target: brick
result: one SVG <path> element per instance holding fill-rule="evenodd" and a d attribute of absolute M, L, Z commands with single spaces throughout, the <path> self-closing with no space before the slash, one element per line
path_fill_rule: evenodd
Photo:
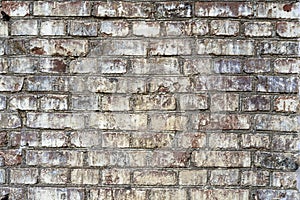
<path fill-rule="evenodd" d="M 116 168 L 112 169 L 104 169 L 102 172 L 102 177 L 103 183 L 109 185 L 113 185 L 117 184 L 119 185 L 126 184 L 130 184 L 130 170 L 126 169 L 119 169 Z"/>
<path fill-rule="evenodd" d="M 6 104 L 7 99 L 6 96 L 0 95 L 0 110 L 2 110 L 6 109 L 7 103 Z"/>
<path fill-rule="evenodd" d="M 269 172 L 267 171 L 260 170 L 258 171 L 242 171 L 241 176 L 241 185 L 252 186 L 268 186 L 269 184 Z"/>
<path fill-rule="evenodd" d="M 16 17 L 18 16 L 22 17 L 30 15 L 30 8 L 31 2 L 21 1 L 23 2 L 17 1 L 2 1 L 2 8 L 8 15 L 12 17 Z"/>
<path fill-rule="evenodd" d="M 119 133 L 109 132 L 107 133 L 103 133 L 102 136 L 102 145 L 103 147 L 114 148 L 125 148 L 130 146 L 130 134 L 128 133 Z"/>
<path fill-rule="evenodd" d="M 292 3 L 288 4 L 289 3 L 271 2 L 259 2 L 257 6 L 257 12 L 255 13 L 255 17 L 262 18 L 279 18 L 294 19 L 298 19 L 300 16 L 299 12 L 298 11 L 300 6 L 299 2 Z"/>
<path fill-rule="evenodd" d="M 126 111 L 131 110 L 130 105 L 130 97 L 128 96 L 110 95 L 106 95 L 101 97 L 101 109 L 105 111 Z"/>
<path fill-rule="evenodd" d="M 130 139 L 130 147 L 135 148 L 170 148 L 173 146 L 174 140 L 174 134 L 170 133 L 132 133 Z"/>
<path fill-rule="evenodd" d="M 61 58 L 41 58 L 39 61 L 39 70 L 40 72 L 49 73 L 66 73 L 67 71 L 67 61 Z"/>
<path fill-rule="evenodd" d="M 180 74 L 180 68 L 179 63 L 177 58 L 148 58 L 146 59 L 143 58 L 139 59 L 135 59 L 131 61 L 131 65 L 130 72 L 134 74 L 140 74 L 138 75 L 145 74 L 150 74 L 169 75 L 176 75 Z"/>
<path fill-rule="evenodd" d="M 149 88 L 149 92 L 167 93 L 169 92 L 174 93 L 174 92 L 178 93 L 187 92 L 191 92 L 191 84 L 189 79 L 185 77 L 173 77 L 169 76 L 171 77 L 155 77 L 149 78 L 151 79 L 147 81 Z"/>
<path fill-rule="evenodd" d="M 295 73 L 295 74 L 300 72 L 300 59 L 286 58 L 279 58 L 274 61 L 274 71 L 278 73 L 282 73 L 289 74 Z"/>
<path fill-rule="evenodd" d="M 300 37 L 299 28 L 300 30 L 300 23 L 298 22 L 277 22 L 276 25 L 276 31 L 279 36 L 284 37 L 290 38 L 291 37 Z"/>
<path fill-rule="evenodd" d="M 19 152 L 18 150 L 4 150 L 0 151 L 0 161 L 1 161 L 0 165 L 3 166 L 15 166 L 20 165 L 22 161 L 22 157 Z"/>
<path fill-rule="evenodd" d="M 244 17 L 251 16 L 253 13 L 252 5 L 251 3 L 241 2 L 196 2 L 195 5 L 195 15 L 198 17 Z"/>
<path fill-rule="evenodd" d="M 6 146 L 8 142 L 8 134 L 5 132 L 0 132 L 0 146 Z"/>
<path fill-rule="evenodd" d="M 117 36 L 124 37 L 128 35 L 129 33 L 129 23 L 126 21 L 116 20 L 114 21 L 102 21 L 100 27 L 100 32 L 101 36 L 108 36 L 106 37 L 114 36 L 112 37 Z"/>
<path fill-rule="evenodd" d="M 87 200 L 95 200 L 99 199 L 112 200 L 145 200 L 147 199 L 146 194 L 146 190 L 133 188 L 134 189 L 129 188 L 131 189 L 106 188 L 102 188 L 100 189 L 91 189 L 88 191 L 88 195 Z"/>
<path fill-rule="evenodd" d="M 238 21 L 220 20 L 212 20 L 211 23 L 211 34 L 216 35 L 233 36 L 235 36 L 239 34 L 239 23 Z"/>
<path fill-rule="evenodd" d="M 125 77 L 121 78 L 109 77 L 101 77 L 89 76 L 87 80 L 87 85 L 84 89 L 84 84 L 82 89 L 80 90 L 86 91 L 86 87 L 90 92 L 109 93 L 118 93 L 116 94 L 123 93 L 127 93 L 125 94 L 132 93 L 145 93 L 146 91 L 146 83 L 145 78 L 129 78 Z M 76 82 L 78 81 L 77 79 Z"/>
<path fill-rule="evenodd" d="M 167 171 L 149 170 L 144 170 L 142 171 L 134 171 L 133 174 L 133 183 L 137 185 L 175 185 L 177 181 L 176 174 L 174 171 Z"/>
<path fill-rule="evenodd" d="M 28 189 L 28 199 L 37 200 L 43 200 L 60 198 L 63 199 L 63 198 L 68 199 L 76 200 L 80 200 L 84 198 L 84 191 L 83 189 L 71 188 L 66 188 L 44 187 L 32 187 Z"/>
<path fill-rule="evenodd" d="M 0 124 L 0 128 L 16 128 L 21 127 L 21 119 L 19 115 L 15 113 L 0 113 L 0 119 L 1 123 Z"/>
<path fill-rule="evenodd" d="M 224 74 L 222 73 L 226 74 L 227 73 L 238 74 L 242 72 L 242 65 L 243 65 L 242 61 L 234 59 L 222 59 L 220 60 L 215 60 L 213 63 L 213 70 L 215 73 Z"/>
<path fill-rule="evenodd" d="M 14 199 L 20 200 L 26 198 L 27 196 L 27 189 L 19 187 L 7 187 L 3 186 L 1 187 L 2 193 L 3 194 L 9 194 L 9 198 Z"/>
<path fill-rule="evenodd" d="M 190 189 L 191 199 L 192 200 L 202 199 L 211 200 L 218 199 L 227 200 L 231 200 L 235 199 L 244 200 L 248 199 L 249 193 L 249 191 L 244 189 L 198 189 L 192 188 L 194 189 Z"/>
<path fill-rule="evenodd" d="M 167 36 L 191 36 L 192 26 L 190 22 L 180 21 L 168 21 L 163 24 L 163 25 L 165 28 L 166 29 L 162 29 L 162 33 Z M 202 30 L 199 30 L 199 34 L 200 32 Z M 196 30 L 195 31 L 196 33 Z"/>
<path fill-rule="evenodd" d="M 197 115 L 192 115 L 192 120 L 193 128 L 201 130 L 207 130 L 214 129 L 218 130 L 218 129 L 222 130 L 241 129 L 249 129 L 250 127 L 250 117 L 249 115 L 241 114 L 214 114 L 208 115 L 210 114 L 201 114 Z"/>
<path fill-rule="evenodd" d="M 291 188 L 295 188 L 296 190 L 297 184 L 296 180 L 297 178 L 297 174 L 294 172 L 273 172 L 272 175 L 273 179 L 272 180 L 272 186 L 278 187 Z"/>
<path fill-rule="evenodd" d="M 277 134 L 273 136 L 271 145 L 272 149 L 276 150 L 277 151 L 287 152 L 292 151 L 297 151 L 298 149 L 299 137 L 296 135 L 277 135 Z"/>
<path fill-rule="evenodd" d="M 54 110 L 58 110 L 56 111 L 63 110 L 67 110 L 68 108 L 68 95 L 54 95 L 51 94 L 47 95 L 43 95 L 40 99 L 40 106 L 41 110 L 47 111 Z"/>
<path fill-rule="evenodd" d="M 91 2 L 87 1 L 82 1 L 62 2 L 53 2 L 49 1 L 45 2 L 46 1 L 35 1 L 33 5 L 33 15 L 36 16 L 90 16 L 91 14 Z M 65 11 L 67 10 L 68 12 Z"/>
<path fill-rule="evenodd" d="M 150 125 L 150 129 L 158 131 L 167 130 L 182 130 L 186 129 L 187 121 L 188 121 L 187 116 L 183 115 L 182 116 L 179 112 L 178 114 L 174 113 L 169 113 L 171 114 L 154 114 L 149 117 L 151 118 Z"/>
<path fill-rule="evenodd" d="M 153 200 L 170 199 L 181 199 L 183 200 L 188 198 L 187 193 L 187 191 L 183 189 L 152 189 L 151 191 L 150 189 L 149 200 Z"/>
<path fill-rule="evenodd" d="M 156 3 L 156 11 L 155 13 L 157 18 L 169 18 L 188 17 L 192 17 L 192 4 L 188 2 L 164 2 L 160 3 Z"/>
<path fill-rule="evenodd" d="M 5 184 L 6 180 L 6 176 L 5 169 L 0 169 L 0 182 L 1 184 Z"/>
<path fill-rule="evenodd" d="M 71 73 L 81 73 L 79 74 L 86 73 L 90 73 L 97 74 L 101 73 L 106 74 L 119 74 L 126 73 L 127 69 L 127 61 L 123 59 L 101 58 L 102 59 L 90 58 L 85 58 L 83 59 L 71 61 L 70 65 L 70 69 Z M 89 65 L 89 67 L 86 66 Z"/>
<path fill-rule="evenodd" d="M 96 131 L 77 131 L 75 132 L 71 132 L 70 135 L 70 142 L 71 146 L 78 147 L 101 147 L 101 138 L 102 134 L 100 132 Z"/>
<path fill-rule="evenodd" d="M 93 15 L 97 17 L 118 18 L 122 17 L 127 18 L 147 18 L 151 16 L 151 12 L 153 11 L 152 7 L 152 3 L 144 2 L 129 2 L 115 1 L 113 2 L 98 2 L 94 5 L 93 12 L 94 10 Z"/>
<path fill-rule="evenodd" d="M 183 148 L 202 148 L 206 146 L 206 134 L 204 133 L 178 133 L 176 136 L 177 141 L 178 145 L 178 147 Z"/>
<path fill-rule="evenodd" d="M 251 163 L 251 161 L 250 152 L 242 151 L 194 151 L 192 154 L 192 160 L 195 164 L 195 166 L 200 167 L 250 167 Z M 216 161 L 215 158 L 219 158 Z"/>
<path fill-rule="evenodd" d="M 143 40 L 137 39 L 127 40 L 129 39 L 123 40 L 105 40 L 99 45 L 92 49 L 91 50 L 89 54 L 92 57 L 97 57 L 99 54 L 107 56 L 115 55 L 116 56 L 126 55 L 131 56 L 146 56 L 147 54 L 147 42 Z"/>
<path fill-rule="evenodd" d="M 40 55 L 59 56 L 57 55 L 64 56 L 81 56 L 86 55 L 86 54 L 88 50 L 88 44 L 87 40 L 80 40 L 52 39 L 33 39 L 29 41 L 30 45 L 30 50 L 31 54 L 36 55 Z"/>
<path fill-rule="evenodd" d="M 98 96 L 94 95 L 72 95 L 71 99 L 72 109 L 73 110 L 99 110 L 99 103 Z"/>
<path fill-rule="evenodd" d="M 148 54 L 152 56 L 167 55 L 191 55 L 192 51 L 191 47 L 192 45 L 192 40 L 186 39 L 166 39 L 162 40 L 152 40 L 150 41 Z"/>
<path fill-rule="evenodd" d="M 158 167 L 166 167 L 170 168 L 172 167 L 174 168 L 179 167 L 187 167 L 189 164 L 190 156 L 189 152 L 185 151 L 154 151 L 153 153 L 153 157 L 151 166 Z"/>
<path fill-rule="evenodd" d="M 270 59 L 260 58 L 250 58 L 246 60 L 244 67 L 244 71 L 247 73 L 261 73 L 270 72 L 271 70 L 271 63 Z"/>
<path fill-rule="evenodd" d="M 225 170 L 212 170 L 211 173 L 210 180 L 210 184 L 215 185 L 238 185 L 239 177 L 239 170 L 235 169 L 229 169 Z"/>
<path fill-rule="evenodd" d="M 98 150 L 98 151 L 94 150 L 88 152 L 88 165 L 91 166 L 108 167 L 106 166 L 115 167 L 143 167 L 148 166 L 149 161 L 148 160 L 151 155 L 151 152 L 145 151 L 112 151 L 110 152 Z"/>
<path fill-rule="evenodd" d="M 260 55 L 299 55 L 298 42 L 290 41 L 274 41 L 268 40 L 270 41 L 261 41 L 258 45 L 258 50 L 257 50 Z"/>
<path fill-rule="evenodd" d="M 0 58 L 0 74 L 4 74 L 8 72 L 8 60 L 3 58 Z"/>
<path fill-rule="evenodd" d="M 246 149 L 246 148 L 263 149 L 269 149 L 271 144 L 269 136 L 266 134 L 243 134 L 242 136 L 242 140 L 241 144 L 242 148 Z"/>
<path fill-rule="evenodd" d="M 192 34 L 195 35 L 202 35 L 200 36 L 207 35 L 209 32 L 209 26 L 207 20 L 196 20 L 192 21 Z"/>
<path fill-rule="evenodd" d="M 251 91 L 252 89 L 252 77 L 248 76 L 206 76 L 200 75 L 202 76 L 196 76 L 193 81 L 195 82 L 194 85 L 196 91 L 205 91 L 209 90 L 226 91 Z"/>
<path fill-rule="evenodd" d="M 0 37 L 7 37 L 8 35 L 8 23 L 6 22 L 0 22 Z"/>
<path fill-rule="evenodd" d="M 17 58 L 12 58 L 8 60 L 9 70 L 10 72 L 17 73 L 33 73 L 37 72 L 39 65 L 38 59 L 25 57 L 19 57 Z"/>
<path fill-rule="evenodd" d="M 95 169 L 75 169 L 71 170 L 71 183 L 74 184 L 79 184 L 83 185 L 87 184 L 92 185 L 98 184 L 98 183 L 100 179 L 99 174 L 99 170 Z"/>
<path fill-rule="evenodd" d="M 60 168 L 61 169 L 53 168 L 43 168 L 45 169 L 41 169 L 41 173 L 40 178 L 41 183 L 48 184 L 66 184 L 67 182 L 68 173 L 68 169 Z"/>
<path fill-rule="evenodd" d="M 32 95 L 23 95 L 21 96 L 17 95 L 19 96 L 13 96 L 10 98 L 8 100 L 9 109 L 14 110 L 37 110 L 37 97 Z"/>
<path fill-rule="evenodd" d="M 28 52 L 28 40 L 25 38 L 21 39 L 12 39 L 7 41 L 7 43 L 0 42 L 1 45 L 7 45 L 6 52 L 7 55 L 26 55 Z M 0 47 L 0 55 L 4 55 L 4 47 L 2 50 Z"/>
<path fill-rule="evenodd" d="M 145 110 L 143 111 L 150 110 L 175 110 L 176 108 L 176 100 L 174 96 L 173 95 L 165 94 L 156 94 L 152 95 L 134 95 L 134 96 L 130 98 L 130 102 L 133 109 L 136 110 Z"/>
<path fill-rule="evenodd" d="M 10 133 L 10 143 L 12 147 L 26 146 L 31 147 L 35 147 L 40 146 L 40 144 L 39 133 L 36 131 L 25 131 L 17 132 L 15 131 Z"/>
<path fill-rule="evenodd" d="M 254 198 L 263 199 L 279 199 L 283 197 L 289 200 L 298 199 L 299 199 L 299 194 L 298 190 L 283 190 L 265 189 L 261 189 L 256 191 Z"/>
<path fill-rule="evenodd" d="M 28 91 L 68 91 L 69 85 L 69 77 L 57 76 L 31 76 L 27 78 L 25 84 L 27 92 Z"/>
<path fill-rule="evenodd" d="M 242 101 L 242 110 L 245 111 L 265 111 L 270 110 L 271 106 L 270 96 L 264 95 L 251 95 L 253 96 L 248 96 L 243 98 Z"/>
<path fill-rule="evenodd" d="M 133 35 L 139 36 L 150 37 L 155 37 L 159 36 L 160 32 L 160 23 L 155 21 L 146 21 L 148 22 L 142 21 L 134 21 L 132 24 Z"/>
<path fill-rule="evenodd" d="M 293 93 L 297 92 L 298 82 L 298 78 L 294 76 L 285 77 L 279 76 L 258 76 L 257 91 L 260 92 L 271 92 L 269 93 L 276 92 Z"/>
<path fill-rule="evenodd" d="M 256 128 L 258 130 L 263 130 L 282 131 L 299 131 L 298 121 L 297 117 L 293 116 L 287 116 L 271 115 L 263 114 L 259 114 L 255 116 Z"/>
<path fill-rule="evenodd" d="M 298 159 L 295 155 L 287 153 L 280 153 L 262 152 L 257 152 L 254 156 L 254 166 L 259 167 L 265 169 L 271 169 L 285 171 L 296 171 L 298 168 L 297 159 Z"/>
<path fill-rule="evenodd" d="M 74 76 L 69 78 L 69 88 L 68 90 L 73 93 L 82 93 L 86 92 L 88 88 L 87 89 L 88 85 L 88 78 L 85 76 Z"/>
<path fill-rule="evenodd" d="M 44 147 L 65 147 L 67 146 L 67 142 L 68 138 L 66 134 L 62 131 L 45 131 L 41 132 L 41 145 Z"/>
<path fill-rule="evenodd" d="M 271 22 L 248 22 L 244 24 L 245 28 L 245 35 L 251 37 L 263 37 L 272 36 L 273 30 L 273 26 Z"/>
<path fill-rule="evenodd" d="M 66 23 L 62 20 L 52 20 L 50 21 L 42 21 L 41 23 L 40 34 L 43 36 L 61 36 L 66 35 Z"/>
<path fill-rule="evenodd" d="M 223 39 L 201 39 L 196 41 L 196 50 L 197 54 L 204 55 L 254 55 L 254 42 L 251 40 L 243 40 Z"/>
<path fill-rule="evenodd" d="M 5 76 L 0 76 L 0 91 L 3 92 L 17 92 L 21 90 L 22 90 L 24 79 L 23 77 Z"/>
<path fill-rule="evenodd" d="M 299 99 L 298 97 L 294 96 L 277 96 L 274 102 L 274 110 L 277 112 L 295 112 L 299 111 L 300 106 Z"/>
<path fill-rule="evenodd" d="M 47 150 L 41 151 L 32 150 L 28 150 L 27 152 L 26 150 L 26 165 L 29 166 L 36 166 L 36 165 L 44 167 L 52 167 L 56 166 L 63 167 L 78 167 L 83 166 L 83 156 L 84 156 L 83 152 L 77 151 L 66 150 L 54 151 Z"/>
<path fill-rule="evenodd" d="M 212 68 L 211 59 L 207 58 L 202 58 L 198 59 L 185 59 L 183 66 L 184 75 L 202 74 L 209 74 L 212 72 Z"/>
<path fill-rule="evenodd" d="M 233 133 L 210 133 L 209 136 L 209 143 L 208 143 L 210 148 L 215 149 L 238 149 L 239 147 L 239 137 L 237 134 Z"/>
<path fill-rule="evenodd" d="M 179 98 L 180 106 L 180 110 L 204 110 L 208 109 L 208 95 L 204 94 L 181 94 Z"/>
<path fill-rule="evenodd" d="M 75 36 L 97 36 L 98 34 L 98 24 L 97 22 L 89 21 L 71 21 L 70 28 L 70 35 Z"/>
<path fill-rule="evenodd" d="M 216 94 L 212 94 L 210 98 L 211 102 L 210 103 L 211 108 L 209 109 L 213 112 L 222 111 L 238 111 L 239 109 L 239 96 L 238 94 L 226 93 L 214 93 Z"/>
<path fill-rule="evenodd" d="M 207 170 L 183 170 L 179 172 L 179 184 L 182 185 L 205 185 L 207 182 Z"/>
<path fill-rule="evenodd" d="M 38 35 L 38 25 L 37 20 L 17 20 L 19 21 L 14 21 L 11 25 L 11 35 L 28 35 L 33 36 Z"/>
<path fill-rule="evenodd" d="M 33 168 L 22 168 L 18 169 L 11 169 L 10 172 L 10 182 L 14 184 L 35 184 L 37 183 L 38 175 L 38 170 Z"/>
<path fill-rule="evenodd" d="M 92 128 L 103 129 L 108 129 L 127 130 L 145 130 L 147 127 L 147 115 L 143 114 L 131 114 L 117 113 L 113 114 L 109 113 L 90 113 L 89 115 L 89 119 L 87 123 L 87 126 Z M 73 119 L 77 120 L 77 117 Z"/>
<path fill-rule="evenodd" d="M 70 128 L 75 129 L 81 129 L 85 127 L 84 124 L 83 115 L 79 113 L 36 113 L 28 112 L 27 115 L 26 127 L 37 128 L 60 129 Z"/>

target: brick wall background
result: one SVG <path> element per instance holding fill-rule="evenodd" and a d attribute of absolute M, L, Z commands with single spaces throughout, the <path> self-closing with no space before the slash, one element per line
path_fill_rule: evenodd
<path fill-rule="evenodd" d="M 299 88 L 298 84 L 299 70 L 300 3 L 295 1 L 155 1 L 1 1 L 1 9 L 11 16 L 10 21 L 0 21 L 0 195 L 9 194 L 9 199 L 50 200 L 228 200 L 271 200 L 275 199 L 294 200 L 300 199 L 298 190 L 300 177 L 297 173 L 299 162 Z"/>

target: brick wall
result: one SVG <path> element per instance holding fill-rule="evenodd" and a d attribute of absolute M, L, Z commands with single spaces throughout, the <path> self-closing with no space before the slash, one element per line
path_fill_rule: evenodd
<path fill-rule="evenodd" d="M 298 84 L 299 72 L 300 3 L 295 1 L 160 1 L 28 1 L 1 1 L 1 9 L 11 17 L 9 21 L 0 21 L 0 195 L 9 194 L 9 199 L 48 200 L 264 200 L 300 200 L 298 189 L 300 175 L 296 173 L 299 163 L 299 88 Z"/>

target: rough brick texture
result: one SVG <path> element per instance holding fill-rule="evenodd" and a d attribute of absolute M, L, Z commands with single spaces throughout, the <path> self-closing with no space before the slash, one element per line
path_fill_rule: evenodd
<path fill-rule="evenodd" d="M 0 4 L 0 10 L 9 15 L 10 19 L 0 18 L 0 199 L 7 194 L 11 200 L 300 200 L 300 144 L 300 102 L 299 98 L 300 48 L 300 3 L 294 0 L 269 1 L 255 0 L 170 1 L 130 0 L 123 1 L 101 0 L 34 0 L 2 0 Z"/>

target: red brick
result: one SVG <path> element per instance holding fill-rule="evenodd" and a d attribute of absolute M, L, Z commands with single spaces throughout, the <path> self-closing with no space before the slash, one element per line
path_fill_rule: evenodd
<path fill-rule="evenodd" d="M 0 158 L 1 158 L 0 160 L 5 162 L 0 164 L 2 167 L 4 163 L 4 166 L 11 166 L 20 165 L 22 161 L 22 157 L 18 151 L 19 150 L 3 150 L 1 151 L 0 152 Z"/>

